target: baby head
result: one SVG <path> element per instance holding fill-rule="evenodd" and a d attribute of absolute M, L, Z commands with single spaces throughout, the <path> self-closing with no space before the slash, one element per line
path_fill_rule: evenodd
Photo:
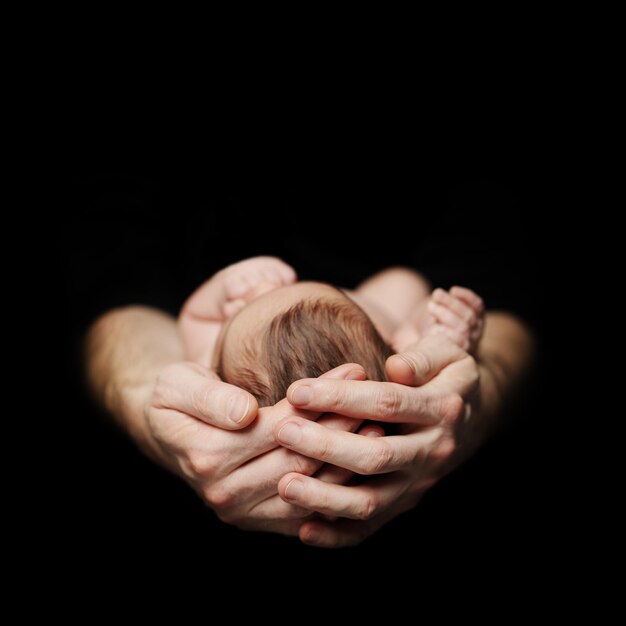
<path fill-rule="evenodd" d="M 302 282 L 273 290 L 253 300 L 224 325 L 216 349 L 214 367 L 223 380 L 247 390 L 256 397 L 260 406 L 270 406 L 284 398 L 291 383 L 298 379 L 316 377 L 344 363 L 353 362 L 362 365 L 371 380 L 385 380 L 385 361 L 392 353 L 364 311 L 339 290 L 327 284 L 312 282 Z"/>

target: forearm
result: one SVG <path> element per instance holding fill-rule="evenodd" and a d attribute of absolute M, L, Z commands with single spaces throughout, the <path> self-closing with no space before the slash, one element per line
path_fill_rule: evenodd
<path fill-rule="evenodd" d="M 151 437 L 145 421 L 144 408 L 152 393 L 158 375 L 166 365 L 183 360 L 183 352 L 178 330 L 173 318 L 157 310 L 144 307 L 129 307 L 109 312 L 98 319 L 89 330 L 86 343 L 86 363 L 89 385 L 94 395 L 104 408 L 144 451 L 156 460 L 163 462 L 160 450 Z"/>
<path fill-rule="evenodd" d="M 490 430 L 495 426 L 507 404 L 519 388 L 533 361 L 535 348 L 534 338 L 528 327 L 516 317 L 506 312 L 489 312 L 486 317 L 486 325 L 484 334 L 479 346 L 477 358 L 481 374 L 480 385 L 480 403 L 481 411 L 486 421 L 486 427 Z"/>

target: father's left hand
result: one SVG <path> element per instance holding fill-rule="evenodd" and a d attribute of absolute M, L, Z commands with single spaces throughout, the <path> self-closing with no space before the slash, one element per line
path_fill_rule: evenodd
<path fill-rule="evenodd" d="M 475 360 L 451 341 L 440 336 L 425 338 L 400 355 L 391 356 L 386 365 L 389 382 L 308 379 L 297 381 L 288 390 L 288 400 L 299 409 L 337 413 L 355 418 L 397 423 L 401 434 L 382 437 L 367 437 L 357 434 L 332 430 L 312 421 L 291 417 L 278 423 L 274 431 L 278 442 L 285 447 L 312 458 L 364 475 L 375 475 L 354 486 L 331 484 L 303 474 L 289 473 L 279 482 L 279 494 L 286 502 L 338 519 L 332 522 L 319 519 L 303 522 L 299 534 L 302 542 L 322 547 L 340 547 L 359 543 L 397 515 L 414 507 L 426 491 L 470 454 L 484 437 L 480 414 L 479 367 Z"/>

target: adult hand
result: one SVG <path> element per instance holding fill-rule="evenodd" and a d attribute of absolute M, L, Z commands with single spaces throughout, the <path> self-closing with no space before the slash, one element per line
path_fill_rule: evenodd
<path fill-rule="evenodd" d="M 183 477 L 214 510 L 223 521 L 251 530 L 267 530 L 288 534 L 297 534 L 301 521 L 310 511 L 285 502 L 277 495 L 277 485 L 282 476 L 291 472 L 306 476 L 316 472 L 323 463 L 280 447 L 275 441 L 273 431 L 276 423 L 286 418 L 295 418 L 304 421 L 318 419 L 321 413 L 297 410 L 285 399 L 274 406 L 258 409 L 256 400 L 244 390 L 220 381 L 215 373 L 195 363 L 178 363 L 163 369 L 144 412 L 149 431 L 160 451 L 160 456 L 171 469 Z M 337 380 L 364 380 L 366 376 L 362 366 L 347 363 L 326 374 L 325 378 Z M 328 415 L 319 420 L 326 429 L 356 430 L 361 422 L 352 418 Z M 328 475 L 325 480 L 343 481 L 347 478 L 345 472 L 337 472 L 334 476 Z"/>
<path fill-rule="evenodd" d="M 475 426 L 481 422 L 478 407 L 479 369 L 475 360 L 455 344 L 441 335 L 425 338 L 403 353 L 389 358 L 386 367 L 389 382 L 307 379 L 296 382 L 289 388 L 287 397 L 294 407 L 301 410 L 336 413 L 354 418 L 397 423 L 401 435 L 374 438 L 327 429 L 322 424 L 291 416 L 284 418 L 274 426 L 275 439 L 290 450 L 362 475 L 378 475 L 355 486 L 328 484 L 299 472 L 288 473 L 279 482 L 279 493 L 285 502 L 332 517 L 349 518 L 336 521 L 313 520 L 303 523 L 298 534 L 305 543 L 325 547 L 338 547 L 359 543 L 395 516 L 415 506 L 425 492 L 470 453 L 482 438 Z"/>

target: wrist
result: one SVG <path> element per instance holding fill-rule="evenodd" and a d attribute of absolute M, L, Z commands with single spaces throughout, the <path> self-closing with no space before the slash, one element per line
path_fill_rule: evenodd
<path fill-rule="evenodd" d="M 87 336 L 85 353 L 89 385 L 94 395 L 116 422 L 147 455 L 163 463 L 163 454 L 153 436 L 146 415 L 146 409 L 150 404 L 158 376 L 165 366 L 182 359 L 182 348 L 175 322 L 172 318 L 158 311 L 142 307 L 129 307 L 108 312 L 94 323 Z"/>
<path fill-rule="evenodd" d="M 160 449 L 153 436 L 147 418 L 147 412 L 150 405 L 155 384 L 153 381 L 142 384 L 129 385 L 123 386 L 116 391 L 117 399 L 115 405 L 110 407 L 110 412 L 121 426 L 142 451 L 153 459 L 160 460 Z"/>

